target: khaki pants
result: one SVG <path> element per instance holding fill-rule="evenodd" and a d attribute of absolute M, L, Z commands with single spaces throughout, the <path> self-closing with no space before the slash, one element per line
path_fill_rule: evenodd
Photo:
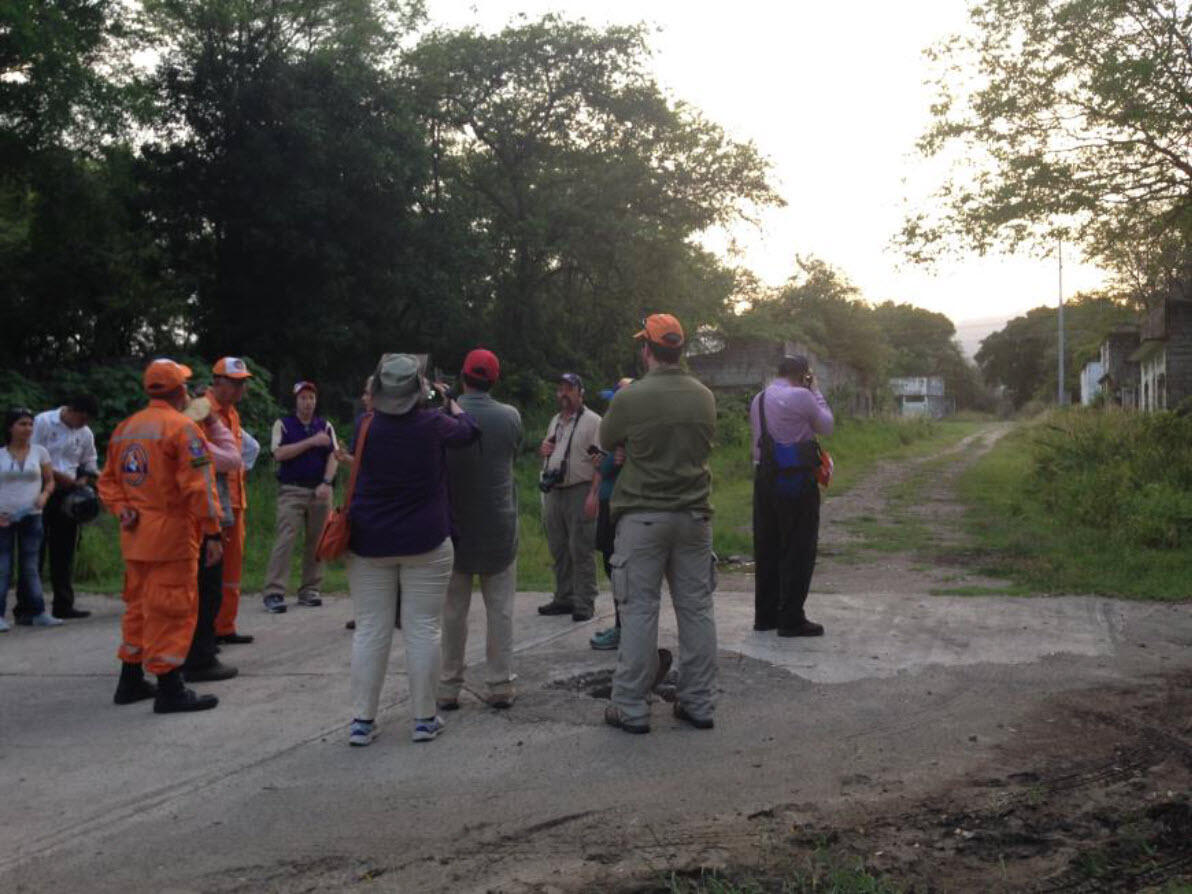
<path fill-rule="evenodd" d="M 549 548 L 553 559 L 556 585 L 553 602 L 570 606 L 573 613 L 593 615 L 597 590 L 595 555 L 595 520 L 584 519 L 584 502 L 591 485 L 581 484 L 552 490 L 544 495 L 543 508 L 543 520 Z"/>
<path fill-rule="evenodd" d="M 290 575 L 291 556 L 299 534 L 305 531 L 301 583 L 298 591 L 299 595 L 319 595 L 323 574 L 323 565 L 315 559 L 316 547 L 330 508 L 330 502 L 316 498 L 314 489 L 284 484 L 278 487 L 275 540 L 268 566 L 263 594 L 285 594 Z"/>
<path fill-rule="evenodd" d="M 663 578 L 668 584 L 678 625 L 679 651 L 678 701 L 693 717 L 710 718 L 714 709 L 713 696 L 717 667 L 717 643 L 712 595 L 716 585 L 711 521 L 706 513 L 686 512 L 635 512 L 618 519 L 614 553 L 611 559 L 614 595 L 619 604 L 622 626 L 617 666 L 613 678 L 612 702 L 630 722 L 648 722 L 650 712 L 647 697 L 657 669 L 658 623 Z"/>
<path fill-rule="evenodd" d="M 349 584 L 356 622 L 351 663 L 351 687 L 355 719 L 372 720 L 376 718 L 380 694 L 387 670 L 396 618 L 398 583 L 402 590 L 402 629 L 412 712 L 415 720 L 432 718 L 436 715 L 435 688 L 440 675 L 441 657 L 441 621 L 445 594 L 452 570 L 454 549 L 448 537 L 435 549 L 420 555 L 371 558 L 349 553 L 347 565 Z"/>
<path fill-rule="evenodd" d="M 516 559 L 505 569 L 496 573 L 479 575 L 481 593 L 484 601 L 486 614 L 486 688 L 490 697 L 512 697 L 514 693 L 512 664 L 513 650 L 513 615 L 516 586 Z M 468 630 L 467 622 L 472 593 L 473 574 L 454 571 L 447 590 L 443 619 L 442 655 L 443 665 L 437 697 L 446 700 L 456 700 L 464 683 L 465 659 Z"/>

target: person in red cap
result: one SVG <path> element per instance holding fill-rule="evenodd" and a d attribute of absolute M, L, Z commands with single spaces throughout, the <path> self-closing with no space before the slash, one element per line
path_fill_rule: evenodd
<path fill-rule="evenodd" d="M 701 729 L 712 728 L 717 660 L 717 641 L 712 599 L 715 583 L 710 497 L 711 479 L 708 463 L 717 420 L 714 395 L 679 365 L 686 339 L 680 322 L 669 313 L 649 316 L 636 336 L 647 374 L 615 395 L 600 427 L 600 441 L 610 449 L 624 447 L 625 459 L 609 503 L 616 537 L 611 560 L 614 598 L 620 603 L 622 630 L 610 704 L 605 721 L 630 733 L 647 733 L 650 729 L 649 691 L 659 678 L 664 651 L 657 648 L 662 580 L 666 577 L 677 620 L 680 664 L 675 717 Z"/>
<path fill-rule="evenodd" d="M 214 708 L 218 700 L 212 695 L 199 696 L 184 686 L 180 670 L 188 653 L 196 623 L 198 599 L 196 569 L 203 537 L 208 537 L 205 561 L 214 565 L 220 558 L 218 495 L 205 438 L 197 426 L 181 412 L 189 402 L 185 385 L 192 370 L 166 358 L 151 362 L 144 373 L 144 387 L 150 398 L 149 406 L 121 422 L 113 433 L 98 487 L 102 500 L 120 522 L 125 574 L 123 597 L 127 607 L 122 620 L 122 643 L 117 653 L 123 665 L 114 700 L 120 706 L 153 697 L 155 713 L 189 712 Z M 145 681 L 146 670 L 158 677 L 157 688 Z"/>
<path fill-rule="evenodd" d="M 319 538 L 330 509 L 338 463 L 335 454 L 338 447 L 335 432 L 330 423 L 316 416 L 317 390 L 315 383 L 303 380 L 293 386 L 295 412 L 277 420 L 272 429 L 271 449 L 277 465 L 278 490 L 274 544 L 268 566 L 263 594 L 264 608 L 271 613 L 284 613 L 287 609 L 285 595 L 290 573 L 291 556 L 299 534 L 305 532 L 301 583 L 298 590 L 298 605 L 316 607 L 322 604 L 320 591 L 323 575 L 323 564 L 317 560 L 315 553 Z"/>
<path fill-rule="evenodd" d="M 453 710 L 459 707 L 459 696 L 464 682 L 467 623 L 474 577 L 478 576 L 486 612 L 486 700 L 493 708 L 509 708 L 514 701 L 513 644 L 513 612 L 516 589 L 517 521 L 517 492 L 513 466 L 524 436 L 521 416 L 515 407 L 494 400 L 490 393 L 500 376 L 499 359 L 490 351 L 479 347 L 466 355 L 461 372 L 463 392 L 457 403 L 475 420 L 483 436 L 478 442 L 446 453 L 454 546 L 453 572 L 446 592 L 442 629 L 442 668 L 437 700 L 440 710 Z"/>
<path fill-rule="evenodd" d="M 251 643 L 253 636 L 238 634 L 236 627 L 241 591 L 241 580 L 246 532 L 247 488 L 245 470 L 227 474 L 229 494 L 235 523 L 222 529 L 223 547 L 223 587 L 222 600 L 215 626 L 218 642 L 225 644 Z M 212 409 L 231 431 L 238 450 L 243 452 L 244 436 L 237 405 L 243 397 L 251 373 L 243 359 L 236 357 L 223 357 L 213 366 L 213 382 L 205 395 L 212 405 Z"/>

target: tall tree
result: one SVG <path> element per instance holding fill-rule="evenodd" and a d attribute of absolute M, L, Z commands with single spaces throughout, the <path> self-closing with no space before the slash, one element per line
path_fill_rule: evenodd
<path fill-rule="evenodd" d="M 418 88 L 421 108 L 435 137 L 440 207 L 469 218 L 469 231 L 484 250 L 485 270 L 468 297 L 469 312 L 491 339 L 517 363 L 546 369 L 577 364 L 610 372 L 625 353 L 622 336 L 645 309 L 671 308 L 692 328 L 721 314 L 732 291 L 733 277 L 690 243 L 693 237 L 712 225 L 735 219 L 753 206 L 779 202 L 766 180 L 767 167 L 752 146 L 734 142 L 688 107 L 667 101 L 648 72 L 644 30 L 636 26 L 599 29 L 550 16 L 488 35 L 472 30 L 430 33 L 406 59 L 407 78 Z"/>
<path fill-rule="evenodd" d="M 942 68 L 934 110 L 935 122 L 919 144 L 924 154 L 959 159 L 953 174 L 936 196 L 936 210 L 914 214 L 907 222 L 900 237 L 913 257 L 930 257 L 957 244 L 982 251 L 995 247 L 1050 246 L 1059 238 L 1078 242 L 1086 255 L 1149 287 L 1187 283 L 1192 268 L 1192 8 L 1186 0 L 984 0 L 970 7 L 972 36 L 954 37 L 928 53 Z"/>

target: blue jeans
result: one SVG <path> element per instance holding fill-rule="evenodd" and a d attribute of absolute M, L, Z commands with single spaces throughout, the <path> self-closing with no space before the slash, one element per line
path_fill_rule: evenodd
<path fill-rule="evenodd" d="M 14 576 L 18 578 L 17 593 L 17 603 L 14 609 L 14 617 L 32 617 L 44 613 L 45 606 L 39 572 L 39 552 L 43 537 L 42 516 L 38 514 L 26 516 L 18 521 L 0 529 L 0 617 L 4 616 L 7 606 L 7 595 Z M 14 552 L 17 558 L 14 570 Z"/>

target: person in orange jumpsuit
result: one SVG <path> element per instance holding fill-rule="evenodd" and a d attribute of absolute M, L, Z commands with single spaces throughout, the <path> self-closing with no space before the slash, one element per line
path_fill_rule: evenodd
<path fill-rule="evenodd" d="M 122 620 L 122 643 L 117 653 L 123 665 L 114 701 L 124 705 L 154 696 L 154 713 L 187 712 L 214 708 L 219 701 L 213 695 L 198 695 L 184 686 L 180 670 L 189 649 L 197 618 L 198 597 L 195 571 L 203 538 L 219 535 L 218 497 L 210 457 L 202 431 L 181 412 L 188 400 L 185 384 L 191 369 L 166 358 L 151 362 L 144 372 L 144 387 L 150 398 L 149 405 L 120 423 L 112 435 L 99 485 L 100 496 L 109 510 L 119 518 L 125 570 L 124 599 L 127 606 Z M 219 539 L 211 539 L 204 559 L 210 564 L 218 563 L 222 550 Z M 159 678 L 156 688 L 144 679 L 146 670 Z"/>
<path fill-rule="evenodd" d="M 241 580 L 246 533 L 245 516 L 247 505 L 246 472 L 242 469 L 226 475 L 234 520 L 232 525 L 223 529 L 223 583 L 222 600 L 215 624 L 217 642 L 224 644 L 252 643 L 254 637 L 237 633 L 236 626 L 241 590 Z M 238 451 L 243 449 L 243 431 L 236 406 L 243 396 L 250 373 L 245 362 L 238 357 L 224 357 L 215 363 L 213 370 L 213 381 L 205 396 L 211 403 L 213 411 L 231 431 Z"/>

